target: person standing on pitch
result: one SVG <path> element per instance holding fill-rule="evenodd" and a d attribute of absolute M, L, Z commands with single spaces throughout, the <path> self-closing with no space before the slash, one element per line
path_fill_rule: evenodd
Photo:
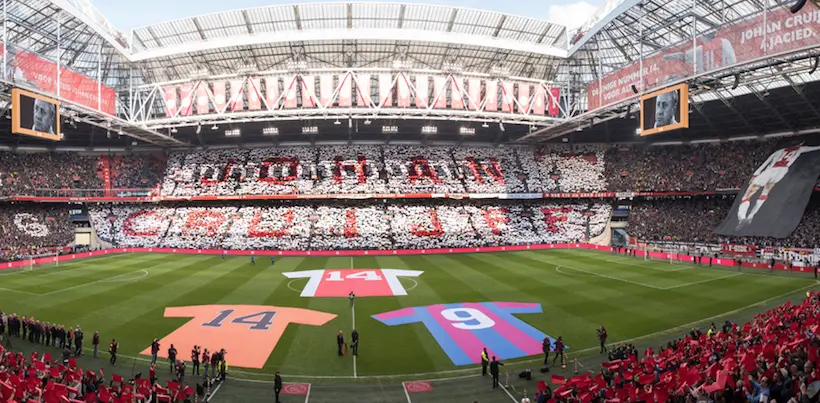
<path fill-rule="evenodd" d="M 92 338 L 93 351 L 94 358 L 99 358 L 98 355 L 98 349 L 100 341 L 100 336 L 98 331 L 95 331 Z"/>
<path fill-rule="evenodd" d="M 115 365 L 117 358 L 118 342 L 114 339 L 112 339 L 112 340 L 109 347 L 109 352 L 111 356 L 110 360 L 111 366 Z"/>
<path fill-rule="evenodd" d="M 343 332 L 340 330 L 337 335 L 338 356 L 342 356 L 344 355 L 343 351 L 344 339 Z"/>
<path fill-rule="evenodd" d="M 194 345 L 194 346 L 191 352 L 192 368 L 192 375 L 199 375 L 200 373 L 199 369 L 200 367 L 200 351 L 198 346 Z"/>
<path fill-rule="evenodd" d="M 560 361 L 562 366 L 562 368 L 566 368 L 566 366 L 564 354 L 564 344 L 561 336 L 559 336 L 555 343 L 555 353 L 556 353 L 553 359 L 553 365 L 555 365 L 555 361 L 560 357 Z"/>
<path fill-rule="evenodd" d="M 350 303 L 351 309 L 354 305 L 355 295 L 353 291 L 350 291 L 349 296 Z"/>
<path fill-rule="evenodd" d="M 160 349 L 160 344 L 157 338 L 156 338 L 152 341 L 151 348 L 152 359 L 151 364 L 156 364 L 158 353 Z"/>
<path fill-rule="evenodd" d="M 605 353 L 607 350 L 605 346 L 606 341 L 607 337 L 607 332 L 604 326 L 601 326 L 597 331 L 597 335 L 599 339 L 600 343 L 600 353 Z"/>
<path fill-rule="evenodd" d="M 252 254 L 250 260 L 252 265 L 255 265 L 255 256 L 253 255 Z"/>
<path fill-rule="evenodd" d="M 280 372 L 276 371 L 274 381 L 275 403 L 280 403 L 279 396 L 282 390 L 282 386 L 283 384 Z"/>
<path fill-rule="evenodd" d="M 484 347 L 481 353 L 482 377 L 487 375 L 487 368 L 489 364 L 489 357 L 487 352 L 486 347 Z"/>
<path fill-rule="evenodd" d="M 493 385 L 492 389 L 496 389 L 499 384 L 499 366 L 503 366 L 504 364 L 496 360 L 494 355 L 490 364 L 490 373 L 491 371 Z"/>
<path fill-rule="evenodd" d="M 355 356 L 359 355 L 358 354 L 359 332 L 355 329 L 353 329 L 351 336 L 351 342 L 352 354 Z"/>
<path fill-rule="evenodd" d="M 173 344 L 171 344 L 168 350 L 168 358 L 170 366 L 169 369 L 169 373 L 173 373 L 174 369 L 176 363 L 177 351 Z"/>
<path fill-rule="evenodd" d="M 542 350 L 545 356 L 544 359 L 544 365 L 545 367 L 549 365 L 549 355 L 551 347 L 551 343 L 549 338 L 545 337 L 542 342 Z"/>

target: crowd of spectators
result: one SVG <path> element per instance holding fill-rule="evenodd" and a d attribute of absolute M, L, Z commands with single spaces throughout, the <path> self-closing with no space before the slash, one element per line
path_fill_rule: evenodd
<path fill-rule="evenodd" d="M 630 210 L 628 232 L 630 236 L 641 241 L 693 242 L 697 243 L 720 244 L 724 243 L 803 248 L 815 248 L 820 246 L 820 198 L 815 197 L 810 201 L 800 222 L 793 233 L 783 239 L 759 237 L 728 237 L 715 234 L 714 231 L 729 213 L 734 202 L 734 197 L 728 196 L 707 197 L 643 200 L 634 201 Z"/>
<path fill-rule="evenodd" d="M 720 143 L 651 146 L 609 145 L 602 144 L 592 145 L 504 146 L 334 145 L 217 149 L 172 152 L 168 156 L 150 153 L 107 156 L 86 156 L 75 153 L 22 153 L 0 152 L 0 195 L 29 195 L 44 189 L 60 190 L 101 189 L 105 186 L 103 158 L 109 158 L 111 188 L 152 189 L 161 184 L 161 194 L 167 197 L 300 194 L 461 193 L 530 193 L 628 191 L 707 191 L 741 188 L 760 164 L 775 150 L 791 143 L 774 140 L 751 140 Z"/>
<path fill-rule="evenodd" d="M 102 168 L 99 157 L 81 155 L 77 153 L 62 152 L 58 153 L 23 153 L 0 151 L 0 196 L 25 195 L 34 195 L 36 191 L 45 190 L 97 189 L 103 188 Z"/>
<path fill-rule="evenodd" d="M 90 208 L 90 218 L 100 238 L 115 245 L 134 247 L 208 248 L 225 249 L 285 249 L 290 250 L 379 249 L 402 248 L 419 249 L 582 241 L 588 236 L 593 237 L 602 233 L 611 215 L 611 207 L 606 203 L 558 204 L 541 202 L 522 204 L 459 203 L 431 204 L 415 202 L 377 203 L 358 202 L 350 206 L 298 205 L 236 205 L 217 207 L 183 205 L 177 206 L 99 206 Z"/>
<path fill-rule="evenodd" d="M 658 349 L 649 348 L 641 355 L 631 346 L 618 348 L 621 355 L 601 364 L 601 373 L 579 375 L 567 379 L 554 375 L 549 379 L 556 389 L 551 388 L 543 381 L 539 383 L 538 403 L 557 402 L 601 403 L 606 402 L 748 402 L 753 403 L 778 402 L 808 403 L 817 401 L 820 384 L 816 367 L 820 362 L 820 334 L 817 330 L 820 305 L 816 294 L 810 293 L 800 304 L 788 302 L 774 309 L 756 315 L 753 320 L 742 325 L 727 322 L 720 326 L 714 324 L 705 332 L 695 327 L 686 335 Z"/>
<path fill-rule="evenodd" d="M 605 173 L 608 184 L 607 189 L 613 191 L 699 191 L 740 188 L 748 181 L 752 174 L 779 145 L 774 141 L 740 141 L 736 142 L 684 145 L 636 147 L 616 147 L 609 150 L 606 155 Z"/>
<path fill-rule="evenodd" d="M 117 189 L 139 189 L 152 188 L 161 183 L 163 179 L 166 165 L 164 155 L 160 154 L 139 154 L 137 155 L 115 155 L 110 157 L 111 183 L 111 187 Z"/>
<path fill-rule="evenodd" d="M 67 246 L 74 241 L 74 229 L 66 205 L 42 205 L 4 204 L 0 210 L 0 234 L 2 234 L 2 240 L 0 244 L 0 260 L 17 260 L 30 256 L 36 256 L 48 252 L 53 249 Z"/>
<path fill-rule="evenodd" d="M 223 349 L 218 357 L 221 361 L 219 374 L 212 370 L 210 378 L 206 370 L 196 389 L 184 383 L 185 377 L 184 362 L 180 360 L 175 365 L 183 371 L 177 371 L 172 379 L 162 386 L 157 375 L 156 365 L 152 363 L 145 378 L 140 372 L 132 374 L 133 378 L 127 379 L 115 372 L 108 379 L 102 367 L 98 372 L 79 368 L 77 357 L 84 355 L 84 350 L 93 351 L 93 358 L 100 358 L 107 351 L 110 357 L 111 369 L 115 368 L 119 344 L 115 338 L 108 344 L 97 331 L 87 339 L 79 325 L 73 328 L 28 317 L 0 311 L 0 398 L 4 402 L 39 402 L 52 403 L 75 402 L 113 403 L 126 402 L 131 403 L 158 402 L 191 402 L 203 397 L 211 386 L 223 381 L 226 373 L 220 369 L 225 367 Z M 21 352 L 10 351 L 21 341 L 27 341 L 46 351 L 56 349 L 59 353 L 53 357 L 51 352 L 32 352 L 28 357 Z"/>

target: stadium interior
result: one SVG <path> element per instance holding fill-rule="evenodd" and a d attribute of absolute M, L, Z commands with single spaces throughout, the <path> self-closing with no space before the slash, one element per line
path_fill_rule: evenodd
<path fill-rule="evenodd" d="M 407 3 L 336 3 L 280 5 L 188 17 L 120 32 L 89 0 L 3 0 L 2 72 L 0 79 L 0 396 L 4 402 L 274 402 L 356 402 L 687 403 L 691 402 L 820 403 L 820 282 L 820 4 L 813 0 L 609 0 L 579 29 L 529 17 L 465 8 Z"/>

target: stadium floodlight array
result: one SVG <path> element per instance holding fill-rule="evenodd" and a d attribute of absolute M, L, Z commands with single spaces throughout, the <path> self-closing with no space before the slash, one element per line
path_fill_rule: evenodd
<path fill-rule="evenodd" d="M 476 130 L 472 127 L 460 127 L 460 134 L 463 135 L 474 135 Z"/>
<path fill-rule="evenodd" d="M 398 133 L 398 126 L 382 126 L 382 133 Z"/>
<path fill-rule="evenodd" d="M 492 76 L 501 77 L 508 77 L 510 76 L 510 72 L 509 68 L 508 68 L 498 65 L 491 67 L 490 72 Z"/>
<path fill-rule="evenodd" d="M 304 126 L 306 127 L 302 127 L 302 133 L 305 134 L 317 134 L 318 132 L 318 127 L 316 126 Z"/>
<path fill-rule="evenodd" d="M 458 73 L 463 72 L 464 68 L 463 64 L 457 61 L 454 62 L 445 62 L 444 61 L 442 70 L 452 73 Z"/>
<path fill-rule="evenodd" d="M 229 129 L 225 130 L 225 136 L 228 137 L 239 137 L 241 133 L 240 130 L 241 129 L 236 128 L 234 129 Z"/>
<path fill-rule="evenodd" d="M 395 60 L 393 63 L 393 69 L 398 70 L 409 70 L 413 68 L 413 64 L 411 61 L 405 60 Z"/>
<path fill-rule="evenodd" d="M 436 134 L 437 132 L 437 127 L 435 126 L 423 126 L 421 129 L 421 133 L 424 134 Z"/>
<path fill-rule="evenodd" d="M 304 60 L 300 60 L 298 61 L 288 61 L 286 64 L 288 70 L 291 71 L 297 72 L 299 71 L 303 71 L 307 70 L 307 64 Z"/>
<path fill-rule="evenodd" d="M 262 134 L 266 136 L 275 136 L 279 134 L 279 131 L 277 127 L 266 127 L 262 129 Z"/>

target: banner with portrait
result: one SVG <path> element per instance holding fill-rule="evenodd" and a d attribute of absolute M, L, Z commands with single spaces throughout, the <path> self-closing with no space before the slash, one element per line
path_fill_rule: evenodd
<path fill-rule="evenodd" d="M 776 150 L 754 173 L 751 178 L 738 194 L 728 215 L 716 230 L 716 234 L 730 236 L 754 236 L 784 238 L 790 235 L 801 221 L 815 184 L 820 174 L 820 146 L 800 144 Z"/>
<path fill-rule="evenodd" d="M 745 63 L 763 57 L 820 45 L 820 9 L 812 2 L 808 2 L 799 13 L 792 14 L 786 6 L 772 6 L 766 13 L 762 12 L 747 18 L 723 24 L 713 31 L 698 36 L 694 44 L 689 40 L 649 56 L 645 55 L 642 62 L 636 61 L 597 80 L 591 81 L 587 87 L 588 109 L 592 110 L 626 100 L 636 95 L 631 86 L 641 92 L 697 74 L 724 69 L 731 66 Z"/>

